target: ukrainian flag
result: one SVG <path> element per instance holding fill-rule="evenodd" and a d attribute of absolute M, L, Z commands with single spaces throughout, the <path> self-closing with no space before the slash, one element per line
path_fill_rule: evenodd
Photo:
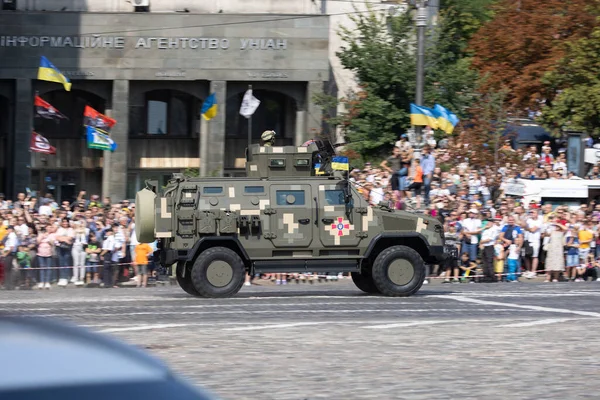
<path fill-rule="evenodd" d="M 410 107 L 410 111 L 411 125 L 416 126 L 429 126 L 434 129 L 438 129 L 438 121 L 434 114 L 433 110 L 426 107 L 414 105 L 416 104 L 411 103 Z"/>
<path fill-rule="evenodd" d="M 209 120 L 213 118 L 217 115 L 217 105 L 215 93 L 211 93 L 208 97 L 204 102 L 201 109 L 201 113 L 203 117 L 207 120 Z"/>
<path fill-rule="evenodd" d="M 332 161 L 331 166 L 333 170 L 349 171 L 349 164 L 348 157 L 341 156 L 337 156 L 332 158 Z"/>
<path fill-rule="evenodd" d="M 449 134 L 451 134 L 453 132 L 454 128 L 458 123 L 460 121 L 458 117 L 453 113 L 450 112 L 448 116 L 449 124 L 450 122 L 449 128 L 446 132 Z"/>
<path fill-rule="evenodd" d="M 45 56 L 41 56 L 40 65 L 38 70 L 38 74 L 37 79 L 47 81 L 59 83 L 63 84 L 66 91 L 71 91 L 71 84 L 68 78 L 63 75 Z"/>
<path fill-rule="evenodd" d="M 449 115 L 451 112 L 447 109 L 439 104 L 435 104 L 433 109 L 434 115 L 438 121 L 438 128 L 442 130 L 447 133 L 451 133 L 447 131 L 453 126 L 449 120 Z"/>

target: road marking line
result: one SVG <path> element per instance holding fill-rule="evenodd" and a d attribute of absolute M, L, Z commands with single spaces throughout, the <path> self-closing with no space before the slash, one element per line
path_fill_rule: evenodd
<path fill-rule="evenodd" d="M 369 329 L 387 329 L 396 328 L 409 327 L 425 325 L 442 324 L 440 323 L 458 322 L 456 321 L 421 321 L 419 322 L 409 322 L 389 324 L 379 325 L 365 326 L 362 328 Z"/>
<path fill-rule="evenodd" d="M 334 322 L 301 322 L 299 323 L 275 324 L 268 325 L 250 326 L 239 327 L 231 328 L 226 328 L 222 330 L 227 331 L 250 331 L 254 330 L 275 329 L 288 328 L 292 327 L 307 326 L 322 325 L 327 324 L 331 324 Z"/>
<path fill-rule="evenodd" d="M 482 300 L 459 296 L 443 295 L 436 295 L 433 297 L 453 300 L 461 302 L 472 303 L 482 305 L 498 306 L 530 310 L 535 311 L 551 312 L 555 313 L 572 314 L 600 318 L 600 313 L 585 311 L 574 310 L 539 306 L 514 304 Z"/>
<path fill-rule="evenodd" d="M 129 327 L 119 328 L 113 328 L 105 329 L 98 331 L 101 333 L 128 332 L 126 331 L 138 331 L 156 329 L 175 328 L 189 326 L 189 324 L 158 324 L 156 325 L 146 325 Z"/>
<path fill-rule="evenodd" d="M 540 325 L 544 325 L 563 322 L 570 321 L 574 319 L 560 318 L 562 319 L 556 318 L 554 319 L 545 319 L 534 321 L 523 322 L 519 323 L 514 323 L 495 326 L 498 327 L 527 327 Z"/>
<path fill-rule="evenodd" d="M 471 308 L 447 308 L 443 309 L 361 309 L 321 310 L 301 309 L 287 310 L 285 312 L 323 314 L 339 314 L 366 313 L 431 313 L 435 312 L 454 313 L 458 313 L 467 311 L 472 312 L 484 312 L 488 313 L 494 311 L 508 311 L 512 312 L 519 311 L 526 312 L 529 310 L 515 310 L 511 308 L 481 308 L 477 309 Z M 117 317 L 149 315 L 157 316 L 166 315 L 210 315 L 215 314 L 219 315 L 232 314 L 277 314 L 277 310 L 254 310 L 242 309 L 240 310 L 195 311 L 154 311 L 132 312 L 126 313 L 118 311 L 114 313 L 105 312 L 94 315 L 94 318 Z M 53 314 L 31 314 L 26 316 L 45 317 L 43 318 L 54 317 L 71 317 L 74 313 L 69 312 L 62 314 L 55 313 Z"/>

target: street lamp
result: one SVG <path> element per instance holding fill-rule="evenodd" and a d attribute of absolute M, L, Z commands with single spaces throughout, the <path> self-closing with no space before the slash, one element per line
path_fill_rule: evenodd
<path fill-rule="evenodd" d="M 415 20 L 417 29 L 417 59 L 416 82 L 416 87 L 415 104 L 419 106 L 423 106 L 424 78 L 425 50 L 425 31 L 428 24 L 428 0 L 410 0 L 409 4 L 417 9 L 416 18 Z M 413 146 L 415 149 L 415 157 L 419 157 L 422 144 L 422 126 L 415 126 L 415 145 Z"/>

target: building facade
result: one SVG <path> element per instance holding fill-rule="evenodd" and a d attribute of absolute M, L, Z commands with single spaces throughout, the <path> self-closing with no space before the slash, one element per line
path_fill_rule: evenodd
<path fill-rule="evenodd" d="M 234 14 L 210 10 L 191 9 L 194 2 L 152 1 L 151 12 L 138 12 L 125 1 L 22 1 L 17 3 L 18 11 L 0 10 L 0 143 L 3 154 L 1 186 L 8 196 L 28 188 L 43 193 L 51 192 L 59 199 L 73 199 L 80 190 L 110 196 L 115 200 L 133 197 L 149 177 L 165 182 L 173 172 L 199 168 L 203 176 L 229 176 L 243 173 L 249 130 L 252 142 L 258 142 L 261 132 L 270 128 L 277 132 L 277 145 L 300 144 L 321 131 L 321 111 L 311 100 L 315 94 L 320 93 L 329 77 L 329 18 L 300 7 L 295 12 L 306 14 Z M 114 153 L 88 149 L 83 126 L 83 108 L 88 105 L 118 120 L 110 135 L 118 146 Z M 72 90 L 67 92 L 60 84 L 36 80 L 40 56 L 45 56 L 72 81 Z M 57 121 L 34 118 L 33 100 L 36 93 L 70 119 Z M 29 152 L 29 142 L 32 129 L 46 137 L 57 150 L 56 156 Z M 250 86 L 261 103 L 250 122 L 238 113 L 243 95 Z M 218 112 L 216 118 L 206 121 L 200 115 L 201 104 L 211 92 L 216 94 Z M 168 3 L 189 7 L 187 13 L 153 7 Z M 116 8 L 102 10 L 101 4 Z"/>
<path fill-rule="evenodd" d="M 393 15 L 406 9 L 406 0 L 217 0 L 210 2 L 185 0 L 5 0 L 0 11 L 0 155 L 0 189 L 9 195 L 28 188 L 67 199 L 82 190 L 111 196 L 115 199 L 132 197 L 148 177 L 165 181 L 172 172 L 199 168 L 201 175 L 243 175 L 244 155 L 249 129 L 254 142 L 265 129 L 276 130 L 280 144 L 297 144 L 323 131 L 322 112 L 312 101 L 314 94 L 324 92 L 344 98 L 356 90 L 354 74 L 343 68 L 336 54 L 343 44 L 338 35 L 340 25 L 352 29 L 352 16 L 370 9 Z M 114 153 L 87 149 L 82 123 L 85 104 L 118 120 L 112 134 L 119 146 Z M 73 91 L 65 92 L 60 85 L 36 80 L 40 55 L 47 56 L 73 83 Z M 70 118 L 58 123 L 33 118 L 33 96 L 36 92 Z M 29 153 L 29 133 L 33 129 L 46 136 L 57 149 L 56 156 Z M 261 104 L 250 124 L 238 112 L 243 94 L 250 84 Z M 213 91 L 217 96 L 219 112 L 216 118 L 206 123 L 199 114 L 202 101 Z M 438 0 L 429 0 L 430 16 L 437 15 Z"/>

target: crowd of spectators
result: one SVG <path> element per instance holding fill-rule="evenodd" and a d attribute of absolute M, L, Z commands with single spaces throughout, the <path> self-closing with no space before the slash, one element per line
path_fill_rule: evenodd
<path fill-rule="evenodd" d="M 504 144 L 504 151 L 509 151 L 517 163 L 508 163 L 497 169 L 492 166 L 473 168 L 464 160 L 450 159 L 448 147 L 437 149 L 435 141 L 428 140 L 417 158 L 406 134 L 401 136 L 391 155 L 376 166 L 366 163 L 363 169 L 354 169 L 349 174 L 356 188 L 372 206 L 383 203 L 394 209 L 411 209 L 440 219 L 444 225 L 447 246 L 451 249 L 453 256 L 446 264 L 434 268 L 433 274 L 447 282 L 461 282 L 498 281 L 517 282 L 519 277 L 531 279 L 539 275 L 545 276 L 545 281 L 597 279 L 600 262 L 600 205 L 592 201 L 576 209 L 559 204 L 539 204 L 534 201 L 524 205 L 522 198 L 503 194 L 506 185 L 518 179 L 600 179 L 600 167 L 594 166 L 584 178 L 567 171 L 566 161 L 566 148 L 558 149 L 557 154 L 553 154 L 549 142 L 544 143 L 540 155 L 534 145 L 525 149 L 512 150 L 508 142 Z"/>
<path fill-rule="evenodd" d="M 16 201 L 11 201 L 0 194 L 0 247 L 2 254 L 0 269 L 0 281 L 5 289 L 28 288 L 50 289 L 53 282 L 62 287 L 70 285 L 104 287 L 117 287 L 120 282 L 134 280 L 137 286 L 144 287 L 156 272 L 153 267 L 152 254 L 157 244 L 138 243 L 135 232 L 135 206 L 126 200 L 114 205 L 108 196 L 101 201 L 97 194 L 86 199 L 86 192 L 81 192 L 75 202 L 62 201 L 59 205 L 49 193 L 41 198 L 22 193 L 18 194 Z"/>
<path fill-rule="evenodd" d="M 600 254 L 600 205 L 592 201 L 576 209 L 559 204 L 524 203 L 521 198 L 505 195 L 504 189 L 513 179 L 600 179 L 600 167 L 594 166 L 585 177 L 578 177 L 567 171 L 564 148 L 553 154 L 548 143 L 544 143 L 540 155 L 534 146 L 521 150 L 507 149 L 521 162 L 504 164 L 501 168 L 473 168 L 464 160 L 450 160 L 448 146 L 438 147 L 435 141 L 428 140 L 417 158 L 406 134 L 401 136 L 391 155 L 376 166 L 366 163 L 363 169 L 352 170 L 349 177 L 357 189 L 372 206 L 383 202 L 395 209 L 412 209 L 439 218 L 444 225 L 446 244 L 454 256 L 443 265 L 435 266 L 431 276 L 437 276 L 447 282 L 507 281 L 516 283 L 519 277 L 530 279 L 542 274 L 548 282 L 564 279 L 576 281 L 599 278 Z M 0 281 L 5 289 L 19 287 L 49 289 L 52 283 L 62 286 L 118 287 L 119 282 L 134 281 L 136 286 L 145 287 L 157 275 L 152 258 L 157 243 L 138 243 L 135 233 L 135 205 L 126 200 L 114 205 L 108 197 L 101 200 L 97 194 L 86 200 L 86 193 L 82 191 L 74 202 L 63 201 L 59 205 L 49 193 L 40 199 L 21 192 L 13 202 L 0 193 Z"/>

